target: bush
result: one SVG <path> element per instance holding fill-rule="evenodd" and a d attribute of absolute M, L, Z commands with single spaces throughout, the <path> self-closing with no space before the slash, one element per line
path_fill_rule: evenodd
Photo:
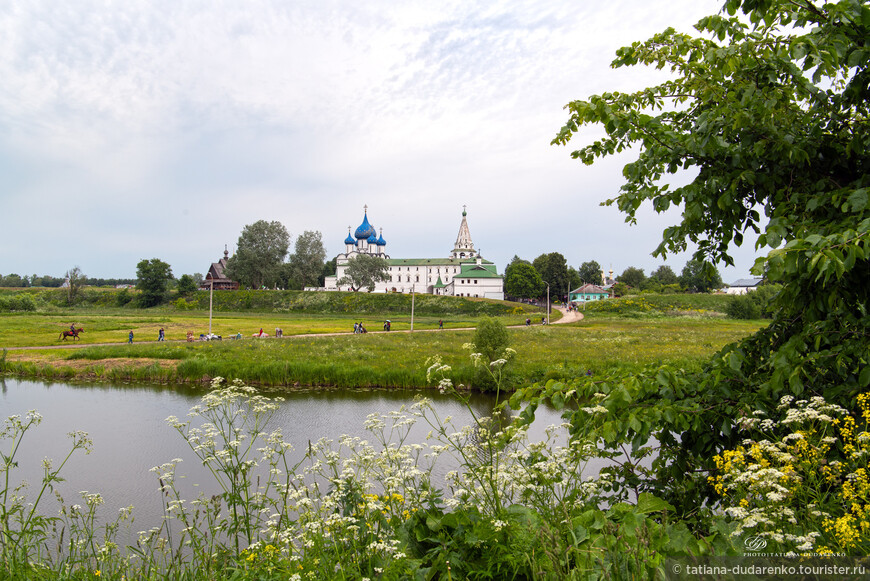
<path fill-rule="evenodd" d="M 505 348 L 509 346 L 510 340 L 507 330 L 503 323 L 495 319 L 488 317 L 483 317 L 480 321 L 476 329 L 473 340 L 476 352 L 481 353 L 487 362 L 491 362 L 502 357 Z"/>
<path fill-rule="evenodd" d="M 21 311 L 30 312 L 36 311 L 37 307 L 36 302 L 30 294 L 15 294 L 8 297 L 0 297 L 0 311 L 4 311 L 21 312 Z"/>
<path fill-rule="evenodd" d="M 756 290 L 746 294 L 732 297 L 726 308 L 726 313 L 729 317 L 737 319 L 757 319 L 764 318 L 769 319 L 773 317 L 773 310 L 772 306 L 775 302 L 775 297 L 783 286 L 776 284 L 771 285 L 762 285 Z"/>
<path fill-rule="evenodd" d="M 119 292 L 115 296 L 115 302 L 117 306 L 121 307 L 125 306 L 132 301 L 133 297 L 132 293 L 130 293 L 128 289 L 125 288 Z"/>
<path fill-rule="evenodd" d="M 747 320 L 750 319 L 757 319 L 761 318 L 761 312 L 756 301 L 750 294 L 733 296 L 726 307 L 726 313 L 730 318 Z"/>

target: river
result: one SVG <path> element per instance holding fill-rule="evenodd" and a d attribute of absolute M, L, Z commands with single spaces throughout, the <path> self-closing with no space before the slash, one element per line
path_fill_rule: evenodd
<path fill-rule="evenodd" d="M 20 465 L 11 472 L 10 483 L 29 482 L 29 499 L 40 489 L 43 458 L 52 458 L 57 466 L 70 449 L 69 433 L 78 429 L 87 432 L 93 441 L 92 453 L 76 452 L 60 475 L 67 479 L 56 487 L 68 504 L 81 504 L 80 491 L 99 492 L 105 501 L 100 514 L 112 516 L 119 508 L 134 505 L 134 532 L 160 524 L 163 506 L 156 477 L 150 469 L 176 458 L 182 458 L 177 474 L 185 476 L 179 485 L 187 499 L 194 499 L 199 493 L 212 494 L 218 492 L 210 474 L 200 464 L 181 436 L 165 422 L 171 414 L 185 420 L 191 407 L 199 403 L 206 388 L 160 385 L 45 382 L 0 378 L 0 416 L 24 415 L 30 410 L 37 410 L 43 417 L 42 423 L 27 435 L 16 457 Z M 336 439 L 344 434 L 373 440 L 363 425 L 369 414 L 390 412 L 413 403 L 416 395 L 431 398 L 439 417 L 453 416 L 457 428 L 472 423 L 468 410 L 452 396 L 439 394 L 436 390 L 354 389 L 312 389 L 287 391 L 279 394 L 284 398 L 274 419 L 274 426 L 282 429 L 285 439 L 297 448 L 296 459 L 300 459 L 309 442 L 324 438 Z M 532 438 L 540 438 L 547 425 L 562 423 L 556 411 L 540 408 Z M 492 396 L 473 393 L 470 405 L 477 415 L 489 415 L 495 402 Z M 431 428 L 426 423 L 418 423 L 412 430 L 410 442 L 422 442 Z M 52 497 L 39 504 L 43 514 L 56 514 L 59 503 Z M 448 462 L 439 464 L 434 472 L 436 479 L 453 468 Z M 0 440 L 0 450 L 8 454 L 9 440 Z"/>

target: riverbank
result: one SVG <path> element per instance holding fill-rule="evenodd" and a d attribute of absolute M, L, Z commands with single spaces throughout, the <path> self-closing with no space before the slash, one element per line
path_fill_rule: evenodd
<path fill-rule="evenodd" d="M 345 332 L 297 334 L 276 338 L 211 341 L 136 342 L 129 344 L 77 345 L 69 348 L 13 349 L 0 356 L 0 369 L 20 376 L 95 381 L 150 381 L 166 383 L 203 383 L 214 377 L 238 378 L 250 384 L 288 387 L 313 386 L 412 388 L 427 386 L 425 361 L 436 354 L 453 368 L 456 380 L 473 389 L 475 373 L 464 345 L 472 340 L 474 327 L 438 329 L 434 328 L 415 329 L 414 333 L 397 331 L 356 334 Z M 525 326 L 524 321 L 508 329 L 511 345 L 519 354 L 510 367 L 509 386 L 551 379 L 564 380 L 587 372 L 598 373 L 612 368 L 639 369 L 650 364 L 666 363 L 687 369 L 698 369 L 717 349 L 756 330 L 760 323 L 697 317 L 630 319 L 592 316 L 580 321 L 578 313 L 561 324 Z"/>

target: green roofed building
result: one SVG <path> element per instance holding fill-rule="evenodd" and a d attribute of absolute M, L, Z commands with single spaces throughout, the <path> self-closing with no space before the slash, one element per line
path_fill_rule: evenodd
<path fill-rule="evenodd" d="M 395 259 L 386 254 L 386 245 L 381 228 L 379 234 L 369 222 L 365 206 L 363 222 L 352 234 L 350 227 L 345 242 L 345 252 L 336 257 L 336 275 L 326 277 L 324 290 L 351 290 L 347 288 L 340 288 L 336 281 L 342 279 L 348 261 L 356 255 L 364 253 L 383 257 L 388 262 L 390 281 L 377 283 L 374 292 L 395 292 L 406 293 L 415 292 L 450 296 L 481 297 L 504 300 L 503 277 L 498 274 L 495 264 L 482 258 L 474 248 L 467 222 L 467 212 L 463 209 L 459 232 L 452 251 L 446 258 Z"/>

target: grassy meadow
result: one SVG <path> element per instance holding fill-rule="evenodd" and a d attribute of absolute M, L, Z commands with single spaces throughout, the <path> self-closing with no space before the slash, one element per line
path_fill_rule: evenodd
<path fill-rule="evenodd" d="M 454 369 L 457 380 L 474 387 L 474 369 L 463 345 L 471 341 L 479 317 L 469 313 L 440 317 L 432 313 L 414 317 L 414 333 L 410 333 L 410 314 L 378 313 L 214 313 L 211 331 L 226 338 L 222 341 L 188 343 L 185 338 L 189 330 L 197 337 L 208 330 L 208 311 L 91 309 L 59 313 L 13 313 L 0 315 L 0 348 L 72 345 L 57 336 L 73 322 L 86 329 L 75 349 L 12 349 L 2 356 L 0 369 L 27 376 L 103 380 L 142 380 L 168 382 L 204 382 L 218 376 L 242 380 L 251 384 L 279 386 L 425 387 L 425 362 L 429 356 L 439 355 Z M 539 311 L 524 311 L 496 316 L 509 328 L 512 347 L 519 353 L 507 381 L 514 384 L 561 378 L 618 367 L 632 369 L 651 364 L 668 363 L 689 369 L 696 368 L 719 348 L 756 330 L 762 322 L 734 321 L 711 315 L 709 309 L 682 309 L 680 316 L 668 316 L 663 309 L 650 309 L 633 299 L 621 299 L 624 307 L 600 312 L 590 308 L 582 322 L 565 325 L 524 327 L 526 316 L 539 323 Z M 351 334 L 354 321 L 361 321 L 371 332 L 362 336 Z M 392 333 L 381 333 L 386 318 L 392 321 Z M 166 342 L 156 342 L 159 328 L 165 328 Z M 262 327 L 270 338 L 251 338 Z M 283 330 L 284 338 L 273 338 L 276 326 Z M 129 331 L 134 331 L 134 344 L 126 344 Z M 444 331 L 437 331 L 439 318 L 444 320 Z M 228 339 L 241 332 L 242 340 Z M 554 310 L 552 320 L 561 315 Z"/>

